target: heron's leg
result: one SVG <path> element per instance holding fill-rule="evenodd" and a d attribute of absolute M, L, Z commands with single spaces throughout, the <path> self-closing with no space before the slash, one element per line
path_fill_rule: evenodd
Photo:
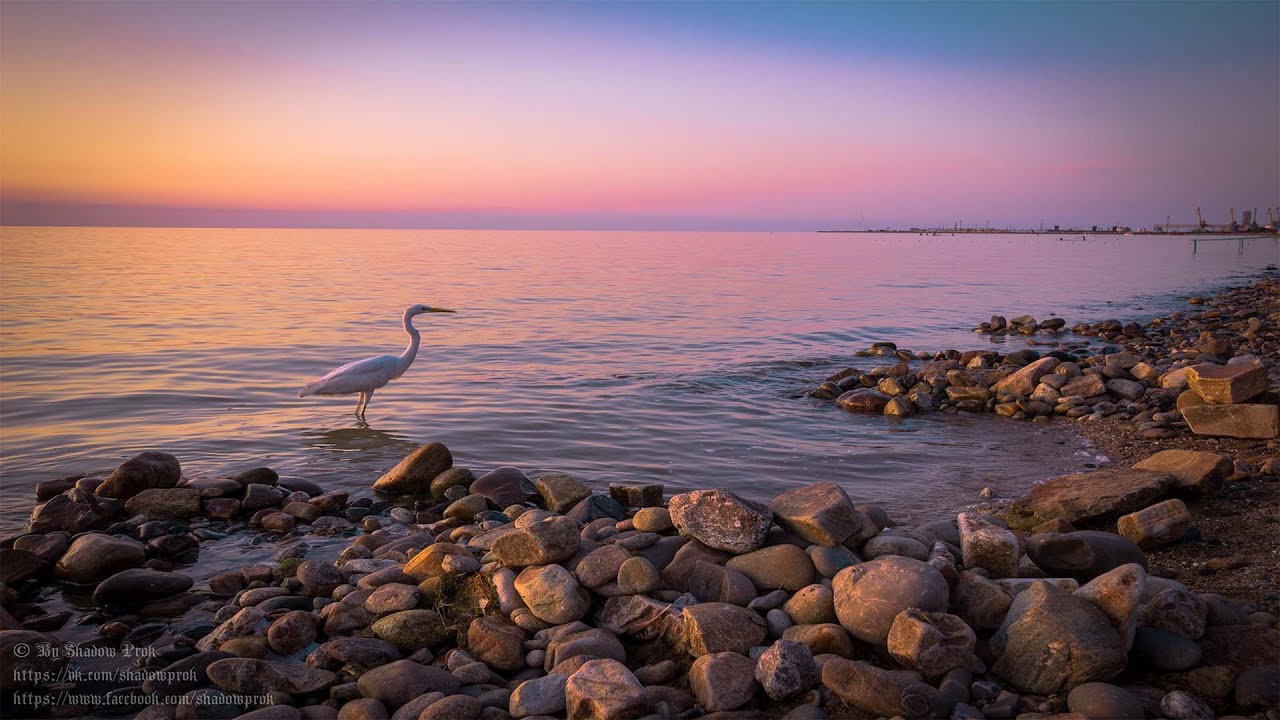
<path fill-rule="evenodd" d="M 367 406 L 369 393 L 363 391 L 359 393 L 359 397 L 356 412 L 357 417 L 363 418 L 366 406 Z"/>
<path fill-rule="evenodd" d="M 365 417 L 364 416 L 364 410 L 367 410 L 368 405 L 371 400 L 375 390 L 369 390 L 363 394 L 364 398 L 363 403 L 363 407 L 361 413 L 361 418 Z"/>

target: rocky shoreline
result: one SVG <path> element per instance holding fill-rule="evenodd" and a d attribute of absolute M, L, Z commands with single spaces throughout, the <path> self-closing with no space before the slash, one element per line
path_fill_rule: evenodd
<path fill-rule="evenodd" d="M 440 443 L 425 444 L 373 483 L 374 496 L 354 498 L 258 467 L 229 478 L 184 478 L 177 457 L 143 452 L 108 475 L 43 482 L 27 533 L 0 542 L 0 686 L 3 717 L 296 718 L 359 720 L 549 718 L 596 719 L 901 717 L 978 718 L 1280 718 L 1280 628 L 1277 624 L 1276 436 L 1215 440 L 1204 432 L 1261 435 L 1274 409 L 1280 325 L 1280 283 L 1272 270 L 1251 285 L 1192 302 L 1206 310 L 1139 323 L 1077 326 L 1019 318 L 978 328 L 1053 345 L 1054 351 L 945 353 L 920 357 L 883 343 L 867 352 L 899 362 L 830 378 L 815 394 L 879 412 L 990 412 L 1044 423 L 1073 417 L 1115 465 L 1045 481 L 1021 497 L 918 526 L 896 525 L 890 508 L 856 504 L 834 483 L 801 486 L 762 505 L 717 488 L 667 496 L 661 484 L 616 484 L 599 494 L 566 474 L 529 477 L 510 466 L 473 474 Z M 273 563 L 230 568 L 200 584 L 189 574 L 204 543 L 242 533 L 279 545 Z M 1204 554 L 1203 514 L 1251 503 L 1209 530 L 1228 537 L 1245 515 L 1258 540 L 1226 560 L 1184 565 L 1178 553 Z M 43 606 L 55 586 L 79 588 L 91 609 L 49 613 Z M 104 654 L 118 659 L 106 681 L 81 682 Z M 309 555 L 306 538 L 344 545 L 335 559 Z M 60 637 L 70 627 L 95 626 L 96 639 L 69 645 Z M 1238 576 L 1239 587 L 1223 594 L 1212 582 Z"/>

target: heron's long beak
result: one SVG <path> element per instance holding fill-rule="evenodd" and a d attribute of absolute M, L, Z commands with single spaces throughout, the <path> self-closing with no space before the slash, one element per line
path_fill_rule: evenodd
<path fill-rule="evenodd" d="M 437 313 L 456 313 L 455 310 L 433 307 L 428 307 L 426 312 Z"/>

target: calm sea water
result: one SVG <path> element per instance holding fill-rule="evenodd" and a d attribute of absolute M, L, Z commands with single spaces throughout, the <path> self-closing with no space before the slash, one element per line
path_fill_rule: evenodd
<path fill-rule="evenodd" d="M 1100 237 L 1077 243 L 1046 236 L 942 236 L 854 234 L 3 228 L 3 290 L 0 530 L 20 528 L 39 480 L 112 466 L 140 450 L 164 450 L 178 455 L 188 476 L 218 475 L 261 464 L 335 488 L 364 492 L 378 475 L 423 441 L 438 440 L 478 471 L 509 463 L 533 472 L 559 470 L 602 488 L 610 481 L 661 481 L 673 488 L 719 486 L 764 499 L 798 484 L 835 480 L 859 500 L 881 502 L 899 516 L 920 516 L 968 502 L 987 484 L 1003 495 L 1092 459 L 1071 435 L 1007 421 L 934 415 L 898 421 L 850 415 L 802 394 L 874 340 L 893 340 L 910 349 L 970 348 L 988 342 L 968 329 L 991 314 L 1060 314 L 1070 321 L 1147 316 L 1176 307 L 1180 298 L 1218 286 L 1280 260 L 1275 240 L 1192 243 L 1180 238 Z M 457 309 L 459 314 L 422 316 L 423 348 L 407 375 L 375 394 L 365 425 L 355 422 L 353 398 L 297 398 L 300 385 L 349 360 L 402 350 L 401 310 L 417 301 Z"/>

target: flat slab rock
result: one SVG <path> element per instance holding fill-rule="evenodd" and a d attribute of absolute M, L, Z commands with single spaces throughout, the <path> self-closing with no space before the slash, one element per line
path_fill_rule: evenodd
<path fill-rule="evenodd" d="M 1127 468 L 1110 468 L 1052 478 L 1035 486 L 1015 503 L 1015 509 L 1039 522 L 1060 518 L 1074 524 L 1105 519 L 1133 512 L 1146 506 L 1166 492 L 1175 482 L 1175 478 L 1165 473 Z"/>
<path fill-rule="evenodd" d="M 1190 387 L 1208 404 L 1232 404 L 1244 402 L 1266 391 L 1267 387 L 1267 368 L 1259 362 L 1234 365 L 1221 365 L 1203 364 L 1194 366 L 1188 369 L 1187 377 Z"/>

